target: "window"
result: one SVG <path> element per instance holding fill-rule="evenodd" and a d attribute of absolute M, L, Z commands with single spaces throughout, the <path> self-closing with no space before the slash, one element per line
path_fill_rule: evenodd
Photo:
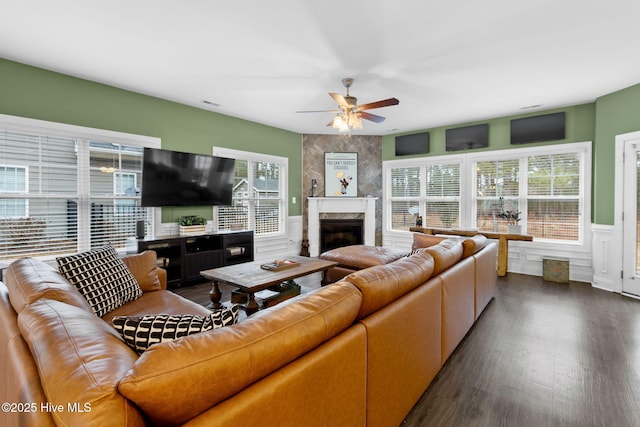
<path fill-rule="evenodd" d="M 504 211 L 519 212 L 519 171 L 520 163 L 518 159 L 509 159 L 507 160 L 498 160 L 480 161 L 476 163 L 476 193 L 475 202 L 476 214 L 475 218 L 476 222 L 475 227 L 484 231 L 507 232 L 507 223 L 497 215 Z"/>
<path fill-rule="evenodd" d="M 532 156 L 528 158 L 528 179 L 527 202 L 527 227 L 528 233 L 540 238 L 568 240 L 576 241 L 580 239 L 580 229 L 579 225 L 582 221 L 581 172 L 583 165 L 580 153 L 569 152 L 557 154 Z"/>
<path fill-rule="evenodd" d="M 390 181 L 391 195 L 390 199 L 391 211 L 391 228 L 397 230 L 407 230 L 416 224 L 417 215 L 423 216 L 423 226 L 430 227 L 458 227 L 460 218 L 460 163 L 426 164 L 417 166 L 390 168 Z"/>
<path fill-rule="evenodd" d="M 499 215 L 507 211 L 520 212 L 522 232 L 533 236 L 539 241 L 543 240 L 566 243 L 582 243 L 588 226 L 584 213 L 584 206 L 589 206 L 590 188 L 590 169 L 591 143 L 574 143 L 545 146 L 543 151 L 537 147 L 464 154 L 385 162 L 385 229 L 389 231 L 405 231 L 415 224 L 416 215 L 423 215 L 423 226 L 438 228 L 476 228 L 483 231 L 506 232 L 508 223 Z"/>
<path fill-rule="evenodd" d="M 0 115 L 0 209 L 0 260 L 10 260 L 27 256 L 31 257 L 50 258 L 64 254 L 74 253 L 109 244 L 118 249 L 125 249 L 127 238 L 135 236 L 135 224 L 138 219 L 150 219 L 153 210 L 139 207 L 139 192 L 136 186 L 141 174 L 143 144 L 159 146 L 157 139 Z M 98 142 L 91 137 L 102 138 L 119 142 Z"/>
<path fill-rule="evenodd" d="M 23 195 L 27 193 L 27 168 L 16 166 L 0 166 L 0 193 L 14 193 Z M 28 215 L 26 199 L 0 199 L 0 218 L 14 218 L 25 217 Z"/>
<path fill-rule="evenodd" d="M 426 165 L 426 200 L 425 215 L 423 225 L 434 227 L 442 227 L 446 228 L 459 227 L 460 223 L 460 163 L 445 163 L 443 164 Z"/>
<path fill-rule="evenodd" d="M 283 233 L 286 215 L 286 182 L 288 158 L 240 151 L 216 148 L 213 155 L 235 159 L 235 175 L 232 202 L 232 206 L 220 206 L 213 208 L 218 231 L 237 230 L 254 230 L 256 236 Z"/>

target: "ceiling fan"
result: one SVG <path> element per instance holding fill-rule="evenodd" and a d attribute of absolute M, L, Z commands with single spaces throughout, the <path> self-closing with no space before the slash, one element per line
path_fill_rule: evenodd
<path fill-rule="evenodd" d="M 354 80 L 353 78 L 343 78 L 342 83 L 347 90 L 345 96 L 335 93 L 328 93 L 338 105 L 339 109 L 329 110 L 303 111 L 297 111 L 297 113 L 333 112 L 337 114 L 327 126 L 331 126 L 343 132 L 348 132 L 351 128 L 356 129 L 362 129 L 361 119 L 368 120 L 377 123 L 384 121 L 385 117 L 369 113 L 365 110 L 380 108 L 399 104 L 399 100 L 395 98 L 391 98 L 364 104 L 357 105 L 357 98 L 350 95 L 349 90 Z"/>

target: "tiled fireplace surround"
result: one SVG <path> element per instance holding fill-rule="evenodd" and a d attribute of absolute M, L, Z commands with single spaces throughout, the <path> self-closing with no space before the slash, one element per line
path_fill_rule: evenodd
<path fill-rule="evenodd" d="M 305 134 L 303 138 L 303 193 L 304 197 L 303 222 L 303 232 L 304 238 L 309 240 L 309 251 L 311 256 L 319 256 L 319 219 L 365 219 L 364 244 L 380 245 L 382 240 L 381 223 L 382 205 L 380 198 L 382 191 L 382 136 L 351 135 L 353 136 L 335 134 L 327 135 Z M 325 197 L 324 178 L 324 155 L 329 152 L 354 152 L 358 154 L 358 197 Z M 320 203 L 322 211 L 317 213 L 317 218 L 311 218 L 312 203 Z M 306 197 L 311 195 L 311 179 L 317 180 L 318 186 L 315 190 L 315 197 Z"/>

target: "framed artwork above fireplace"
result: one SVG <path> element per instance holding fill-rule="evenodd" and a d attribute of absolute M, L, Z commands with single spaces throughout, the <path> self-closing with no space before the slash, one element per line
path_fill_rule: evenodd
<path fill-rule="evenodd" d="M 325 197 L 357 197 L 358 193 L 357 190 L 358 164 L 357 159 L 358 153 L 348 152 L 337 153 L 331 152 L 325 154 Z"/>

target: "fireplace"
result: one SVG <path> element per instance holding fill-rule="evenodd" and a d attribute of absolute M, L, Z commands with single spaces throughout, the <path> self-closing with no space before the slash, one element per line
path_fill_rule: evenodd
<path fill-rule="evenodd" d="M 308 197 L 308 229 L 309 251 L 311 257 L 317 257 L 321 253 L 320 248 L 320 218 L 321 214 L 344 214 L 364 216 L 363 224 L 362 238 L 365 245 L 375 246 L 375 207 L 377 198 L 373 197 Z"/>
<path fill-rule="evenodd" d="M 345 246 L 363 244 L 364 221 L 361 219 L 320 219 L 320 253 L 336 248 Z"/>

